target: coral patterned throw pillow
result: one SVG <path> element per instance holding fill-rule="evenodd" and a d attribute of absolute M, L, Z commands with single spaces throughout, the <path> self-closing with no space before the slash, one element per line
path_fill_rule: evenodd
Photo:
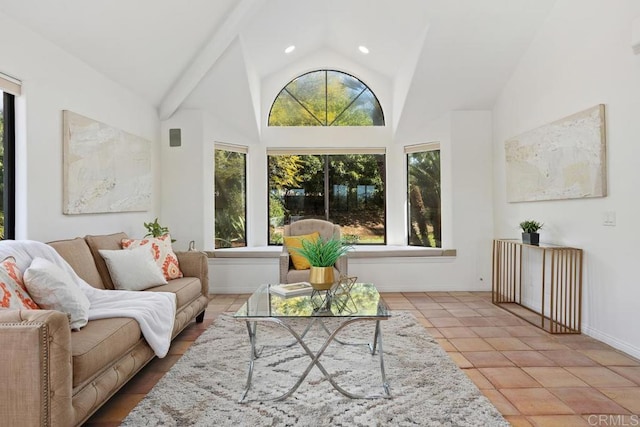
<path fill-rule="evenodd" d="M 19 310 L 28 309 L 38 309 L 40 308 L 33 300 L 28 293 L 24 283 L 22 274 L 16 265 L 15 258 L 8 257 L 0 262 L 0 309 L 15 309 Z"/>
<path fill-rule="evenodd" d="M 172 249 L 170 234 L 166 234 L 157 238 L 131 239 L 122 239 L 121 242 L 123 249 L 131 249 L 143 246 L 148 246 L 152 253 L 154 259 L 161 269 L 165 279 L 170 280 L 183 277 L 183 274 L 180 269 L 177 257 Z"/>

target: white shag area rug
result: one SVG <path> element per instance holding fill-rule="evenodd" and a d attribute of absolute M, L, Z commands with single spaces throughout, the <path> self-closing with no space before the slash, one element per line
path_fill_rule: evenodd
<path fill-rule="evenodd" d="M 509 426 L 502 416 L 409 312 L 395 311 L 390 319 L 381 322 L 386 373 L 391 392 L 391 399 L 351 399 L 336 391 L 315 366 L 294 394 L 283 401 L 264 401 L 264 399 L 281 395 L 294 385 L 311 360 L 298 343 L 288 348 L 280 345 L 293 342 L 293 337 L 282 327 L 270 322 L 263 322 L 258 325 L 258 346 L 267 344 L 255 365 L 252 386 L 244 403 L 238 402 L 246 383 L 250 348 L 245 322 L 223 314 L 194 343 L 185 354 L 134 409 L 123 422 L 124 426 L 411 426 Z M 340 386 L 353 394 L 383 394 L 378 355 L 372 356 L 365 346 L 342 345 L 333 341 L 319 360 Z M 375 321 L 349 325 L 337 336 L 341 341 L 364 343 L 373 340 Z M 327 335 L 317 324 L 304 339 L 314 351 L 322 345 Z M 294 329 L 300 334 L 306 324 L 294 320 Z M 331 319 L 326 319 L 327 324 L 331 327 Z"/>

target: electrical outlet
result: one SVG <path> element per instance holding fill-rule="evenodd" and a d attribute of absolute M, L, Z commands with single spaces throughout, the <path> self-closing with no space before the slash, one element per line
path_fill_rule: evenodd
<path fill-rule="evenodd" d="M 603 213 L 603 225 L 606 226 L 615 226 L 616 224 L 616 212 L 614 211 L 607 211 Z"/>

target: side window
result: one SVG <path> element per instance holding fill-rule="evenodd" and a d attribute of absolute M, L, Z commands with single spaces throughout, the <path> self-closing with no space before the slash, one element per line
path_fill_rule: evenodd
<path fill-rule="evenodd" d="M 413 246 L 434 247 L 442 247 L 441 202 L 440 151 L 439 143 L 405 147 L 407 170 L 407 199 L 409 203 L 408 216 L 408 244 Z"/>
<path fill-rule="evenodd" d="M 243 247 L 247 245 L 246 230 L 246 149 L 242 147 L 236 147 L 216 145 L 215 152 L 214 169 L 215 173 L 214 182 L 215 234 L 214 238 L 216 249 L 236 247 Z"/>
<path fill-rule="evenodd" d="M 9 93 L 0 91 L 2 98 L 0 105 L 0 217 L 0 237 L 3 239 L 11 239 L 15 238 L 15 127 L 15 117 L 14 96 Z"/>

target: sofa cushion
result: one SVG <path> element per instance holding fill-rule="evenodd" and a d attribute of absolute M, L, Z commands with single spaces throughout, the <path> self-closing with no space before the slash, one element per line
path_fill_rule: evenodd
<path fill-rule="evenodd" d="M 47 243 L 51 246 L 60 254 L 80 277 L 92 286 L 99 289 L 106 289 L 97 267 L 87 242 L 82 238 L 76 238 L 74 239 L 54 241 Z"/>
<path fill-rule="evenodd" d="M 156 263 L 150 250 L 145 247 L 139 247 L 131 250 L 108 250 L 100 249 L 99 252 L 107 264 L 112 281 L 116 289 L 121 290 L 138 291 L 163 284 L 168 284 L 160 268 Z"/>
<path fill-rule="evenodd" d="M 108 268 L 104 260 L 98 252 L 100 249 L 113 250 L 122 249 L 121 244 L 121 240 L 129 237 L 124 233 L 120 232 L 108 235 L 88 235 L 84 237 L 89 247 L 94 260 L 95 265 L 101 277 L 106 289 L 115 289 L 113 282 L 110 276 Z"/>
<path fill-rule="evenodd" d="M 177 304 L 177 311 L 202 295 L 201 284 L 199 278 L 189 277 L 185 277 L 178 279 L 170 280 L 168 284 L 147 289 L 146 291 L 161 292 L 172 292 L 176 294 Z"/>
<path fill-rule="evenodd" d="M 90 380 L 97 374 L 110 365 L 113 361 L 117 360 L 134 346 L 142 337 L 138 323 L 133 318 L 114 318 L 91 320 L 82 330 L 72 333 L 72 339 L 73 387 L 77 387 Z"/>
<path fill-rule="evenodd" d="M 143 246 L 149 247 L 156 263 L 162 271 L 165 279 L 170 280 L 183 277 L 183 273 L 180 269 L 178 259 L 172 248 L 172 243 L 170 234 L 166 234 L 157 238 L 150 237 L 142 239 L 122 239 L 122 245 L 123 249 L 134 249 Z"/>

